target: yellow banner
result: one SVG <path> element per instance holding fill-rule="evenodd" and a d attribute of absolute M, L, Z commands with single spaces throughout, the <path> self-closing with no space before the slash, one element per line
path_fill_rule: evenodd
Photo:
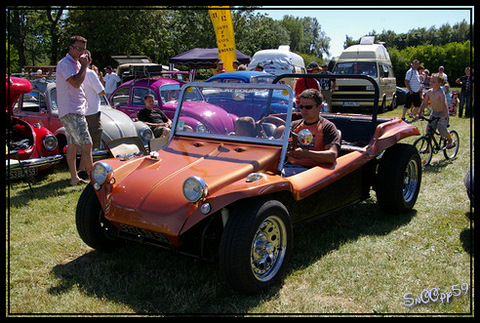
<path fill-rule="evenodd" d="M 209 13 L 215 32 L 217 41 L 217 45 L 219 53 L 219 58 L 224 62 L 224 68 L 228 71 L 234 71 L 233 65 L 233 61 L 236 60 L 236 49 L 235 45 L 234 32 L 232 23 L 231 14 L 228 6 L 209 6 Z M 220 9 L 225 8 L 227 9 Z"/>

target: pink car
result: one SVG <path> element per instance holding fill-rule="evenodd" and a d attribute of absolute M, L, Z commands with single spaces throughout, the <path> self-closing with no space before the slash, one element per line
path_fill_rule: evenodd
<path fill-rule="evenodd" d="M 137 79 L 126 82 L 119 86 L 112 94 L 109 99 L 112 106 L 125 113 L 133 119 L 137 118 L 137 113 L 145 107 L 144 100 L 145 95 L 149 93 L 154 94 L 157 102 L 157 107 L 165 113 L 167 117 L 173 120 L 178 101 L 179 94 L 184 82 L 172 79 L 164 78 L 152 78 L 148 79 Z M 234 126 L 237 116 L 228 113 L 223 109 L 217 106 L 207 103 L 202 93 L 197 90 L 194 90 L 186 95 L 186 101 L 183 105 L 182 112 L 183 114 L 180 119 L 182 125 L 189 127 L 193 132 L 204 132 L 228 134 L 234 130 Z"/>

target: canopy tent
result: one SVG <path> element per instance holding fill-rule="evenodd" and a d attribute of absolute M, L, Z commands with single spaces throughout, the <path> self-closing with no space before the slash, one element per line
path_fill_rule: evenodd
<path fill-rule="evenodd" d="M 216 68 L 216 62 L 218 59 L 218 48 L 195 48 L 175 56 L 169 59 L 169 64 L 187 65 L 190 69 L 195 69 Z M 248 64 L 252 58 L 242 53 L 237 49 L 236 51 L 237 60 L 242 64 Z"/>

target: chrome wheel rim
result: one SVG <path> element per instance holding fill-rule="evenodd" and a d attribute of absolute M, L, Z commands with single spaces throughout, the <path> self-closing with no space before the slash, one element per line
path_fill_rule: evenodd
<path fill-rule="evenodd" d="M 256 279 L 263 282 L 268 281 L 274 277 L 280 269 L 284 261 L 287 249 L 287 232 L 285 224 L 279 217 L 273 215 L 265 219 L 260 225 L 255 233 L 251 248 L 251 269 Z"/>
<path fill-rule="evenodd" d="M 405 173 L 404 179 L 403 194 L 405 202 L 409 203 L 414 199 L 416 191 L 417 191 L 419 176 L 418 171 L 418 167 L 417 162 L 413 159 L 411 160 L 410 160 L 406 168 Z"/>

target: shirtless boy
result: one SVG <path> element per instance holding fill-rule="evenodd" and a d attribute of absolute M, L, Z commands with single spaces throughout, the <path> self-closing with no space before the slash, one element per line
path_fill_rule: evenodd
<path fill-rule="evenodd" d="M 448 108 L 445 94 L 441 86 L 445 84 L 446 82 L 443 75 L 436 73 L 432 74 L 430 83 L 431 89 L 426 93 L 423 101 L 415 118 L 419 118 L 423 116 L 423 112 L 425 107 L 429 101 L 432 107 L 432 117 L 440 118 L 438 121 L 436 126 L 442 137 L 446 138 L 448 142 L 446 149 L 454 148 L 454 144 L 450 135 L 447 129 L 448 123 L 449 123 Z"/>

